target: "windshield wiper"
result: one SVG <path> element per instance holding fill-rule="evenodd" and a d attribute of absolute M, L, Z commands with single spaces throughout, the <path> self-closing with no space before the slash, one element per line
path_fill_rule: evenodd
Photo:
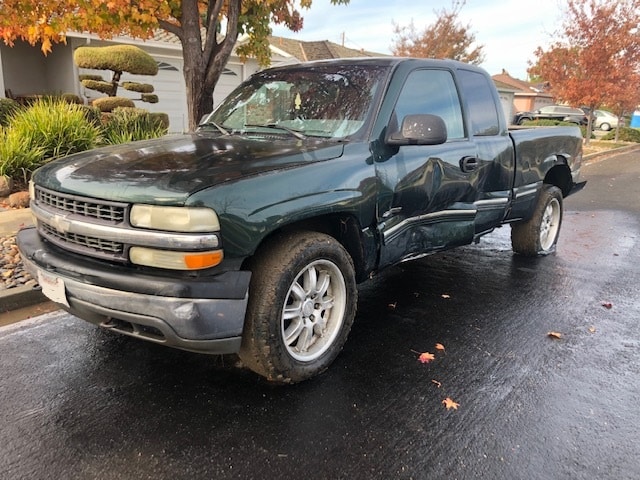
<path fill-rule="evenodd" d="M 267 124 L 246 124 L 245 127 L 264 128 L 272 128 L 279 129 L 285 131 L 289 133 L 297 138 L 302 140 L 308 138 L 304 134 L 299 131 L 283 125 L 275 123 L 269 123 Z"/>
<path fill-rule="evenodd" d="M 198 127 L 208 126 L 212 126 L 215 127 L 218 131 L 224 135 L 230 135 L 230 132 L 220 125 L 212 121 L 208 121 L 198 125 Z"/>

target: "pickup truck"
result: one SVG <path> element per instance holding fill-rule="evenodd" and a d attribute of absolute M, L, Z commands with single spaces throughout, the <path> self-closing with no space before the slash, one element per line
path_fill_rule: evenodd
<path fill-rule="evenodd" d="M 32 175 L 30 204 L 36 226 L 19 231 L 18 244 L 26 267 L 38 280 L 43 293 L 74 315 L 111 331 L 185 350 L 214 354 L 238 353 L 244 365 L 274 383 L 296 383 L 323 372 L 342 350 L 356 313 L 358 285 L 385 267 L 470 243 L 504 224 L 510 224 L 513 250 L 520 255 L 535 256 L 553 253 L 561 226 L 563 198 L 581 188 L 582 137 L 578 127 L 555 127 L 508 130 L 500 100 L 491 78 L 480 68 L 453 61 L 387 57 L 315 62 L 268 69 L 255 74 L 227 97 L 194 132 L 82 152 L 46 164 Z"/>

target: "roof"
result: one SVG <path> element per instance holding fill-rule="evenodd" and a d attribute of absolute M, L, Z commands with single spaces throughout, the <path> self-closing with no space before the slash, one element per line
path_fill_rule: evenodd
<path fill-rule="evenodd" d="M 326 40 L 318 41 L 302 41 L 283 37 L 269 36 L 268 39 L 270 45 L 275 48 L 294 57 L 302 62 L 309 61 L 328 59 L 363 57 L 375 57 L 386 56 L 383 54 L 349 48 Z"/>
<path fill-rule="evenodd" d="M 496 83 L 500 83 L 513 89 L 517 93 L 521 93 L 531 95 L 538 95 L 547 97 L 551 97 L 551 95 L 545 91 L 544 85 L 540 84 L 535 84 L 511 77 L 507 71 L 503 69 L 501 74 L 493 75 L 492 78 Z"/>

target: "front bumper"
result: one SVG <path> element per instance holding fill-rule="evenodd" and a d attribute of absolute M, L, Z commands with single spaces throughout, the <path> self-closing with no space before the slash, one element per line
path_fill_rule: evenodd
<path fill-rule="evenodd" d="M 99 261 L 68 253 L 42 240 L 35 228 L 26 228 L 18 233 L 17 242 L 25 267 L 33 277 L 39 279 L 44 293 L 70 313 L 99 326 L 142 339 L 189 351 L 214 354 L 235 353 L 239 351 L 247 303 L 250 271 L 230 271 L 211 277 L 185 278 L 162 277 L 140 273 L 124 266 L 107 265 Z"/>

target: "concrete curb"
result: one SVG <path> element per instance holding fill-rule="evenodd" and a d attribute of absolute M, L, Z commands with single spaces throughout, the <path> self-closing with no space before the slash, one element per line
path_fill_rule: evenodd
<path fill-rule="evenodd" d="M 20 286 L 4 290 L 0 290 L 0 313 L 11 311 L 35 305 L 49 300 L 43 295 L 39 287 L 30 287 Z M 584 156 L 583 161 L 585 165 L 608 157 L 633 151 L 640 150 L 640 145 L 631 145 L 628 146 L 596 153 Z M 29 224 L 30 215 L 25 212 L 19 212 L 20 219 L 17 222 Z"/>
<path fill-rule="evenodd" d="M 640 144 L 634 144 L 627 146 L 613 149 L 587 155 L 583 156 L 583 166 L 608 157 L 630 152 L 640 150 Z"/>
<path fill-rule="evenodd" d="M 18 286 L 4 290 L 0 290 L 0 313 L 12 311 L 42 303 L 49 300 L 42 293 L 39 287 Z"/>

